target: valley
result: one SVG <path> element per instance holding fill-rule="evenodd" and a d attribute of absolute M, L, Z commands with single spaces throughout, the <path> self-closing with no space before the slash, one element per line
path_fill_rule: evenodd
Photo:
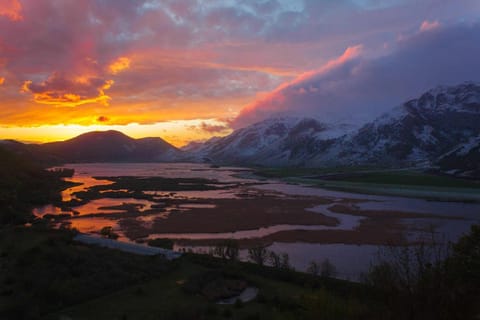
<path fill-rule="evenodd" d="M 301 175 L 279 178 L 276 169 L 261 171 L 236 167 L 213 168 L 206 164 L 184 163 L 128 163 L 96 163 L 92 164 L 71 164 L 65 166 L 76 170 L 71 182 L 85 183 L 62 192 L 63 202 L 36 208 L 33 213 L 57 227 L 76 229 L 81 232 L 100 235 L 102 228 L 111 227 L 119 241 L 146 243 L 156 239 L 170 239 L 174 250 L 207 253 L 226 240 L 235 239 L 239 244 L 240 256 L 246 259 L 248 249 L 258 246 L 273 248 L 278 254 L 291 252 L 292 244 L 304 255 L 291 257 L 292 266 L 304 272 L 311 257 L 319 260 L 330 259 L 334 263 L 341 278 L 358 279 L 374 259 L 377 246 L 413 244 L 433 229 L 437 237 L 455 241 L 474 224 L 479 222 L 478 213 L 480 209 L 476 182 L 433 176 L 429 179 L 419 179 L 424 185 L 407 186 L 395 183 L 402 180 L 393 173 L 373 176 L 373 185 L 368 180 L 354 188 L 354 182 L 349 182 L 349 187 L 327 183 L 331 180 L 318 180 L 318 175 L 311 178 L 305 168 L 301 170 Z M 391 180 L 387 185 L 394 190 L 402 190 L 391 196 L 375 195 L 378 179 Z M 341 248 L 344 254 L 341 258 L 321 254 L 324 245 Z M 347 262 L 349 258 L 360 260 L 354 271 Z M 427 193 L 424 200 L 417 192 L 420 187 Z M 450 186 L 434 187 L 441 179 Z M 454 199 L 454 189 L 465 198 Z M 448 198 L 439 196 L 442 192 L 448 194 Z M 346 176 L 354 180 L 355 175 Z"/>

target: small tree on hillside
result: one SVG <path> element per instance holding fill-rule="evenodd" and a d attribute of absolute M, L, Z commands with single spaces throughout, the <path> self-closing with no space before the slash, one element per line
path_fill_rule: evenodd
<path fill-rule="evenodd" d="M 328 278 L 335 277 L 335 276 L 337 272 L 336 267 L 332 264 L 328 258 L 322 262 L 322 263 L 320 267 L 320 276 L 323 278 Z"/>
<path fill-rule="evenodd" d="M 233 239 L 229 239 L 216 246 L 214 250 L 213 251 L 214 255 L 220 257 L 220 258 L 233 261 L 238 260 L 239 252 L 239 246 L 237 241 Z"/>

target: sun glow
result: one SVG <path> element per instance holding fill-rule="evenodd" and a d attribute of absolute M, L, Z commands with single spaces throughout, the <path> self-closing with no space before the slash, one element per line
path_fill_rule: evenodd
<path fill-rule="evenodd" d="M 42 143 L 56 141 L 66 140 L 87 132 L 94 131 L 100 131 L 115 130 L 120 131 L 133 138 L 154 137 L 161 137 L 175 146 L 180 147 L 186 145 L 189 141 L 196 140 L 205 140 L 212 136 L 212 132 L 207 128 L 225 128 L 222 130 L 217 130 L 213 135 L 223 136 L 231 132 L 225 123 L 212 119 L 196 119 L 194 120 L 185 120 L 161 122 L 147 125 L 134 123 L 126 125 L 104 125 L 100 124 L 92 125 L 77 125 L 73 124 L 59 125 L 47 125 L 35 127 L 0 127 L 0 137 L 3 139 L 13 139 L 30 143 Z"/>

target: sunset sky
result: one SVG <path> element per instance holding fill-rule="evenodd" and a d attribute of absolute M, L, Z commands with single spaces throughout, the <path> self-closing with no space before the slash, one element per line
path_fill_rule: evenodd
<path fill-rule="evenodd" d="M 212 136 L 229 134 L 232 130 L 275 115 L 313 116 L 322 120 L 361 123 L 434 86 L 480 80 L 480 0 L 147 0 L 0 0 L 0 138 L 36 142 L 67 139 L 87 131 L 112 129 L 119 130 L 134 137 L 159 136 L 179 147 L 192 140 L 204 140 Z"/>

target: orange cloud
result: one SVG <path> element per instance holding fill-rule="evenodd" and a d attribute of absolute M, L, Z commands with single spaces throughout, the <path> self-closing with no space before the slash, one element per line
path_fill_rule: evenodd
<path fill-rule="evenodd" d="M 127 57 L 119 57 L 119 58 L 112 62 L 108 67 L 109 72 L 112 74 L 116 74 L 122 71 L 130 68 L 131 61 L 132 60 Z"/>
<path fill-rule="evenodd" d="M 0 77 L 0 86 L 4 84 L 5 82 L 5 78 L 4 77 Z"/>
<path fill-rule="evenodd" d="M 113 80 L 104 80 L 99 78 L 79 77 L 71 80 L 61 75 L 55 73 L 44 82 L 36 84 L 29 80 L 24 82 L 21 88 L 21 93 L 33 93 L 33 99 L 36 103 L 59 106 L 70 107 L 74 107 L 85 104 L 98 103 L 106 106 L 111 98 L 104 93 L 114 84 Z"/>
<path fill-rule="evenodd" d="M 101 116 L 97 117 L 96 121 L 99 122 L 108 122 L 110 119 L 108 117 L 104 116 Z"/>
<path fill-rule="evenodd" d="M 5 16 L 11 20 L 14 21 L 19 21 L 23 20 L 23 17 L 21 13 L 22 9 L 22 6 L 18 0 L 2 0 L 0 3 L 0 16 Z"/>

